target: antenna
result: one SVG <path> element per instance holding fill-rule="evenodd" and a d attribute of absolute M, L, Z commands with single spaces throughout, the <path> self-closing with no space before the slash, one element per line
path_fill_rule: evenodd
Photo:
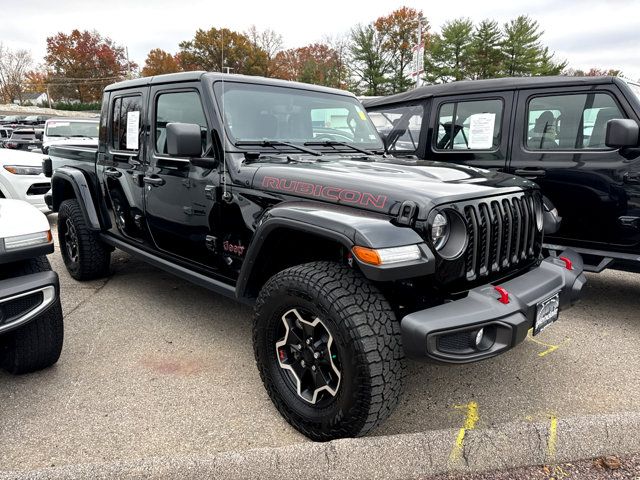
<path fill-rule="evenodd" d="M 222 180 L 223 186 L 223 192 L 222 197 L 223 201 L 230 202 L 233 196 L 228 192 L 227 183 L 226 147 L 226 139 L 225 116 L 225 86 L 224 82 L 225 78 L 223 72 L 222 81 L 222 102 L 221 100 L 222 108 L 222 118 L 221 122 L 222 126 L 222 146 L 223 176 Z M 221 73 L 224 68 L 224 27 L 221 30 L 221 39 L 222 43 L 221 48 Z"/>

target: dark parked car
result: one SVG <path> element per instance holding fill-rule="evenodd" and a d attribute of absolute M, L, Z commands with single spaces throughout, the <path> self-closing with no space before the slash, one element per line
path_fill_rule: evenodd
<path fill-rule="evenodd" d="M 21 125 L 22 121 L 26 118 L 25 116 L 15 115 L 8 115 L 1 119 L 0 121 L 0 125 L 7 126 L 11 126 L 13 127 Z"/>
<path fill-rule="evenodd" d="M 22 124 L 24 125 L 39 126 L 44 126 L 46 120 L 50 118 L 50 116 L 46 115 L 30 115 L 32 116 L 27 116 L 22 120 Z"/>
<path fill-rule="evenodd" d="M 640 272 L 640 153 L 638 134 L 640 115 L 640 87 L 618 78 L 541 77 L 469 81 L 423 87 L 398 95 L 366 100 L 364 104 L 377 127 L 385 133 L 387 148 L 395 156 L 420 158 L 507 172 L 535 180 L 563 218 L 559 231 L 545 237 L 545 247 L 554 251 L 571 246 L 584 255 L 587 270 L 600 271 L 607 267 Z"/>
<path fill-rule="evenodd" d="M 18 128 L 12 131 L 11 137 L 3 142 L 3 147 L 9 149 L 32 151 L 34 150 L 40 152 L 42 145 L 42 130 L 30 128 Z"/>

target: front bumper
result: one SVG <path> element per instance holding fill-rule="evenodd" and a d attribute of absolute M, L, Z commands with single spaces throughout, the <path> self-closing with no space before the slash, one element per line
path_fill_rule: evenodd
<path fill-rule="evenodd" d="M 0 183 L 8 198 L 23 200 L 29 203 L 40 210 L 46 213 L 49 209 L 45 201 L 45 192 L 50 189 L 51 180 L 42 174 L 36 175 L 16 175 L 4 172 L 0 172 Z"/>
<path fill-rule="evenodd" d="M 0 281 L 0 335 L 26 324 L 48 309 L 59 297 L 59 280 L 57 274 L 52 271 L 45 271 L 4 280 Z"/>
<path fill-rule="evenodd" d="M 469 363 L 498 355 L 522 342 L 526 337 L 528 330 L 534 326 L 537 305 L 559 292 L 560 311 L 570 307 L 579 300 L 581 290 L 586 281 L 583 271 L 583 264 L 581 256 L 572 250 L 565 250 L 560 256 L 571 260 L 571 269 L 559 258 L 549 257 L 533 270 L 499 285 L 509 293 L 508 303 L 501 303 L 499 294 L 491 284 L 475 288 L 465 298 L 406 315 L 400 322 L 405 353 L 409 356 L 446 363 Z M 484 329 L 485 343 L 476 348 L 474 340 L 479 329 Z"/>

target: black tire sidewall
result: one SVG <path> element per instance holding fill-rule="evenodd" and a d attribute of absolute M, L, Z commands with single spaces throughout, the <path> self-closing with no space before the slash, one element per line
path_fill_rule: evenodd
<path fill-rule="evenodd" d="M 320 432 L 325 432 L 338 428 L 344 431 L 346 436 L 356 435 L 362 427 L 362 422 L 348 419 L 361 419 L 361 415 L 351 413 L 355 411 L 368 411 L 367 394 L 368 365 L 358 361 L 359 351 L 359 344 L 353 341 L 346 327 L 345 319 L 326 298 L 320 296 L 303 283 L 289 281 L 282 284 L 275 290 L 270 292 L 269 299 L 261 306 L 256 323 L 256 343 L 257 361 L 270 394 L 277 406 L 286 410 L 286 418 L 298 428 L 302 425 L 307 435 L 317 440 L 325 440 Z M 284 377 L 285 371 L 280 367 L 276 354 L 277 331 L 282 324 L 281 316 L 291 308 L 299 308 L 312 313 L 322 321 L 334 339 L 334 350 L 339 359 L 341 379 L 338 391 L 334 399 L 323 408 L 319 408 L 300 398 Z"/>
<path fill-rule="evenodd" d="M 78 261 L 74 262 L 69 256 L 68 254 L 65 236 L 67 229 L 66 219 L 71 219 L 70 220 L 76 230 L 76 235 L 78 235 L 79 228 L 83 228 L 84 224 L 80 225 L 70 209 L 63 201 L 58 218 L 58 238 L 61 254 L 66 267 L 74 277 L 78 275 L 80 271 L 80 263 L 82 260 L 82 252 L 80 242 L 78 242 Z"/>

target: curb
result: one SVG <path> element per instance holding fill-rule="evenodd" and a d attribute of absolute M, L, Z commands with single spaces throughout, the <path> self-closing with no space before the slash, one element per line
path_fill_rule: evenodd
<path fill-rule="evenodd" d="M 484 429 L 437 430 L 420 433 L 338 440 L 325 443 L 300 443 L 285 447 L 256 449 L 239 452 L 226 452 L 210 456 L 158 457 L 145 459 L 63 466 L 24 472 L 0 472 L 0 479 L 106 479 L 117 478 L 138 479 L 163 478 L 198 479 L 202 478 L 223 479 L 259 478 L 263 480 L 289 478 L 296 478 L 302 473 L 312 472 L 314 478 L 341 479 L 380 479 L 385 478 L 410 479 L 452 472 L 467 473 L 566 462 L 609 454 L 626 455 L 640 452 L 640 412 L 585 416 L 560 419 L 551 418 L 547 423 L 507 423 Z"/>

